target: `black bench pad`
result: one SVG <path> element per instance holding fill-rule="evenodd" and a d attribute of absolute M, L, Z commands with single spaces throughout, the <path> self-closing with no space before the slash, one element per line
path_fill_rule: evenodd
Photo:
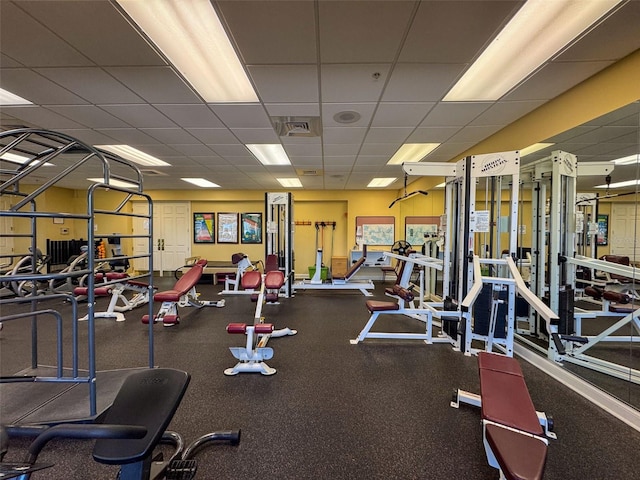
<path fill-rule="evenodd" d="M 103 423 L 121 425 L 138 425 L 147 428 L 147 434 L 143 438 L 137 439 L 111 440 L 97 440 L 93 452 L 94 459 L 100 463 L 121 465 L 137 462 L 142 460 L 152 453 L 153 449 L 158 443 L 173 417 L 178 407 L 190 381 L 190 375 L 183 371 L 171 369 L 150 369 L 135 373 L 127 377 L 103 419 Z"/>

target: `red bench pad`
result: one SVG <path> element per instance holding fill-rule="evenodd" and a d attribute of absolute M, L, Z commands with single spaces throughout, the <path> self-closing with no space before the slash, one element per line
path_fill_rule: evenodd
<path fill-rule="evenodd" d="M 265 287 L 268 289 L 275 289 L 279 290 L 284 284 L 284 273 L 278 270 L 274 270 L 266 273 L 265 278 Z"/>
<path fill-rule="evenodd" d="M 487 369 L 480 369 L 481 408 L 482 418 L 493 422 L 536 435 L 543 435 L 543 431 L 523 377 L 518 375 Z"/>
<path fill-rule="evenodd" d="M 511 357 L 494 353 L 486 352 L 479 352 L 478 357 L 478 365 L 480 369 L 487 369 L 515 375 L 523 376 L 521 368 L 517 360 Z"/>
<path fill-rule="evenodd" d="M 485 431 L 487 441 L 505 477 L 509 480 L 537 480 L 543 478 L 546 459 L 547 445 L 540 439 L 521 434 L 493 424 L 486 424 Z"/>
<path fill-rule="evenodd" d="M 94 289 L 94 296 L 107 296 L 111 295 L 112 291 L 111 287 L 98 287 Z M 88 295 L 88 287 L 75 287 L 74 290 L 74 295 Z"/>
<path fill-rule="evenodd" d="M 176 283 L 173 289 L 156 293 L 154 296 L 154 301 L 159 302 L 178 302 L 181 296 L 185 294 L 198 283 L 203 273 L 203 269 L 207 264 L 207 259 L 201 259 L 188 270 Z"/>
<path fill-rule="evenodd" d="M 261 284 L 262 279 L 260 271 L 254 270 L 256 271 L 245 272 L 242 277 L 241 284 L 244 289 L 251 290 L 255 290 L 259 288 Z"/>
<path fill-rule="evenodd" d="M 385 301 L 367 300 L 366 305 L 367 309 L 372 313 L 378 311 L 393 311 L 401 309 L 398 303 Z"/>

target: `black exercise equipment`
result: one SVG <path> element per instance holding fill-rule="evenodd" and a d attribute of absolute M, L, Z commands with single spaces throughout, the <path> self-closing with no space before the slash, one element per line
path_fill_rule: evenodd
<path fill-rule="evenodd" d="M 190 381 L 190 374 L 179 370 L 158 368 L 142 370 L 127 377 L 110 407 L 92 424 L 61 424 L 50 427 L 44 426 L 8 426 L 0 428 L 0 463 L 8 446 L 8 436 L 37 436 L 30 445 L 23 463 L 0 464 L 0 477 L 28 480 L 32 471 L 53 466 L 36 463 L 38 455 L 48 442 L 55 438 L 78 439 L 96 439 L 92 457 L 98 462 L 111 465 L 120 465 L 118 480 L 147 480 L 167 478 L 192 479 L 195 475 L 197 468 L 193 455 L 208 442 L 223 441 L 236 446 L 240 440 L 240 431 L 225 431 L 209 433 L 199 438 L 186 448 L 179 434 L 166 430 L 180 403 Z M 161 443 L 174 445 L 175 450 L 168 462 L 153 456 L 154 449 Z"/>
<path fill-rule="evenodd" d="M 405 240 L 399 240 L 395 242 L 391 248 L 391 251 L 398 254 L 399 255 L 406 256 L 409 251 L 410 251 L 412 247 L 410 243 Z"/>

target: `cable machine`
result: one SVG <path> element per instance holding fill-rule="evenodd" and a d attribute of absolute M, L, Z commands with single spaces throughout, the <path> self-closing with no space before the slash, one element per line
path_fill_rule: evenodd
<path fill-rule="evenodd" d="M 465 354 L 472 354 L 480 343 L 488 352 L 496 345 L 500 345 L 507 355 L 512 355 L 515 326 L 516 293 L 520 293 L 544 317 L 551 328 L 555 315 L 527 289 L 517 269 L 513 267 L 517 249 L 518 213 L 518 199 L 520 176 L 520 152 L 514 151 L 464 157 L 456 164 L 412 164 L 403 166 L 406 172 L 414 175 L 443 176 L 447 178 L 445 196 L 445 213 L 446 217 L 443 280 L 443 311 L 439 314 L 443 320 L 443 330 Z"/>
<path fill-rule="evenodd" d="M 280 291 L 288 298 L 293 295 L 293 289 L 292 287 L 295 275 L 294 260 L 294 231 L 293 208 L 293 195 L 289 192 L 267 192 L 265 196 L 266 230 L 265 259 L 272 255 L 276 255 L 278 259 L 278 268 L 285 274 L 285 283 Z"/>

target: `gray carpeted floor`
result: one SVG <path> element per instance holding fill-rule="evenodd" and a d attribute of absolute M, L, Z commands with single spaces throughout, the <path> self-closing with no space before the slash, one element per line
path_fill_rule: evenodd
<path fill-rule="evenodd" d="M 364 296 L 358 293 L 308 291 L 264 308 L 265 321 L 299 330 L 296 336 L 272 339 L 269 344 L 276 352 L 268 364 L 279 371 L 274 377 L 246 374 L 228 378 L 222 371 L 236 363 L 227 347 L 244 345 L 244 336 L 225 334 L 228 322 L 251 322 L 255 306 L 247 296 L 226 296 L 225 308 L 182 309 L 182 324 L 171 329 L 155 325 L 155 364 L 184 370 L 192 374 L 192 382 L 170 426 L 189 442 L 208 431 L 242 428 L 242 442 L 236 447 L 218 444 L 197 454 L 199 479 L 498 479 L 498 472 L 487 465 L 482 443 L 479 411 L 471 407 L 452 408 L 448 405 L 455 387 L 478 392 L 476 358 L 466 357 L 443 344 L 427 346 L 418 341 L 370 341 L 354 346 L 349 344 L 368 320 Z M 637 479 L 640 434 L 594 406 L 528 364 L 521 362 L 535 407 L 553 415 L 559 440 L 550 442 L 545 479 Z M 147 359 L 147 327 L 140 323 L 142 308 L 126 314 L 127 322 L 97 319 L 98 366 L 100 370 L 145 366 Z M 117 467 L 100 465 L 91 459 L 92 442 L 60 440 L 52 442 L 38 460 L 56 463 L 55 467 L 33 475 L 34 479 L 82 479 L 115 478 Z M 0 336 L 1 374 L 12 374 L 30 366 L 30 321 L 6 322 Z M 53 322 L 39 322 L 41 364 L 54 363 Z M 416 321 L 395 315 L 379 322 L 379 328 L 420 329 Z M 26 441 L 14 440 L 6 460 L 21 460 Z M 203 299 L 219 299 L 217 286 L 199 285 Z M 378 284 L 375 297 L 382 298 L 382 288 Z M 65 333 L 71 320 L 65 319 Z M 172 279 L 162 279 L 170 286 Z"/>

